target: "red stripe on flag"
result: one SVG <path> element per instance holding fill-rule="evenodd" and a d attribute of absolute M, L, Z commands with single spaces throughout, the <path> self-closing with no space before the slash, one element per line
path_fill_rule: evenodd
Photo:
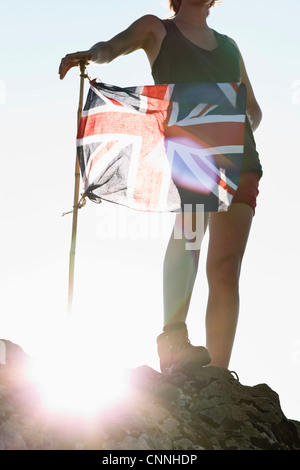
<path fill-rule="evenodd" d="M 157 117 L 150 113 L 151 114 L 118 113 L 118 111 L 107 111 L 109 112 L 93 114 L 88 116 L 82 117 L 80 123 L 78 131 L 77 139 L 80 139 L 84 137 L 106 133 L 114 133 L 141 136 L 148 136 L 149 133 L 162 134 L 162 132 L 159 127 Z M 162 113 L 161 118 L 164 122 L 164 116 Z"/>
<path fill-rule="evenodd" d="M 190 119 L 193 119 L 201 116 L 205 114 L 205 112 L 206 112 L 212 107 L 210 106 L 212 105 L 208 104 L 196 115 L 191 117 Z"/>
<path fill-rule="evenodd" d="M 177 126 L 165 127 L 165 134 L 167 138 L 184 139 L 186 143 L 194 141 L 196 146 L 200 145 L 200 148 L 208 148 L 212 147 L 244 145 L 244 123 L 228 122 L 215 122 L 217 123 L 202 124 L 194 126 L 183 126 L 185 127 Z"/>
<path fill-rule="evenodd" d="M 153 98 L 159 100 L 164 100 L 166 95 L 167 90 L 169 86 L 170 85 L 151 86 L 144 86 L 143 89 L 142 95 L 144 95 L 151 99 Z"/>
<path fill-rule="evenodd" d="M 239 87 L 239 84 L 237 83 L 231 83 L 232 88 L 236 91 L 234 92 L 237 92 Z"/>
<path fill-rule="evenodd" d="M 109 99 L 113 105 L 115 105 L 119 106 L 124 107 L 124 105 L 118 101 L 113 99 L 114 98 L 109 98 L 107 96 L 107 99 Z"/>
<path fill-rule="evenodd" d="M 228 184 L 228 183 L 221 178 L 219 178 L 218 185 L 220 186 L 226 191 L 233 196 L 235 193 L 235 189 L 234 189 L 229 185 Z"/>

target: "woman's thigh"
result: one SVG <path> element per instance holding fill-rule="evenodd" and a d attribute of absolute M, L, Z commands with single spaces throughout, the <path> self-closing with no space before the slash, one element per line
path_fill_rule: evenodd
<path fill-rule="evenodd" d="M 224 271 L 229 274 L 231 269 L 239 277 L 240 267 L 247 243 L 248 238 L 253 218 L 253 210 L 250 205 L 242 203 L 234 203 L 227 212 L 210 213 L 209 228 L 209 241 L 207 257 L 207 274 L 209 278 L 219 277 L 218 272 L 220 277 L 224 276 Z"/>

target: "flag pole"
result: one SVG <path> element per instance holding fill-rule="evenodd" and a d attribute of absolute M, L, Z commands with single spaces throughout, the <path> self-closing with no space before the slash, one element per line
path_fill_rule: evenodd
<path fill-rule="evenodd" d="M 74 276 L 75 256 L 77 233 L 77 226 L 79 194 L 80 176 L 79 160 L 76 151 L 75 174 L 74 199 L 73 202 L 73 216 L 72 227 L 71 246 L 69 256 L 69 274 L 68 297 L 68 310 L 69 314 L 71 313 L 73 301 L 74 283 Z M 79 100 L 77 114 L 77 129 L 78 129 L 82 113 L 83 103 L 84 83 L 84 79 L 88 76 L 85 72 L 86 62 L 81 60 L 79 64 L 80 70 L 80 83 Z"/>

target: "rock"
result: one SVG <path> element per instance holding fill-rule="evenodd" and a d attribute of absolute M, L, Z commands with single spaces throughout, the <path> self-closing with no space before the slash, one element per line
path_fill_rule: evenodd
<path fill-rule="evenodd" d="M 31 360 L 30 358 L 24 351 L 20 346 L 8 340 L 0 339 L 0 383 L 8 380 L 18 382 L 22 382 L 24 379 L 24 373 L 26 373 L 26 368 L 29 364 Z"/>
<path fill-rule="evenodd" d="M 0 341 L 0 364 L 5 365 L 12 367 L 19 367 L 24 365 L 29 359 L 29 357 L 20 346 L 8 340 L 2 339 Z"/>
<path fill-rule="evenodd" d="M 265 384 L 260 384 L 253 387 L 241 384 L 236 375 L 226 370 L 214 367 L 203 367 L 193 376 L 173 371 L 172 375 L 165 376 L 147 366 L 143 366 L 130 371 L 130 393 L 117 403 L 98 413 L 90 419 L 61 413 L 56 414 L 47 408 L 34 385 L 25 381 L 11 380 L 11 373 L 21 369 L 29 358 L 21 350 L 10 345 L 11 359 L 0 366 L 0 450 L 44 450 L 79 449 L 164 451 L 176 450 L 195 451 L 206 450 L 300 450 L 300 422 L 286 418 L 281 409 L 278 394 Z"/>

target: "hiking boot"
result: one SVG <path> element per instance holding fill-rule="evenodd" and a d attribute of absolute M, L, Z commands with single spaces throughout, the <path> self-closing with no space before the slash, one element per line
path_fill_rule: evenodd
<path fill-rule="evenodd" d="M 176 371 L 192 373 L 194 371 L 196 372 L 202 366 L 209 364 L 211 360 L 208 350 L 204 347 L 200 346 L 193 346 L 188 338 L 188 333 L 186 324 L 182 322 L 168 324 L 163 328 L 163 332 L 157 337 L 158 353 L 160 360 L 160 369 L 163 374 L 169 374 Z"/>

